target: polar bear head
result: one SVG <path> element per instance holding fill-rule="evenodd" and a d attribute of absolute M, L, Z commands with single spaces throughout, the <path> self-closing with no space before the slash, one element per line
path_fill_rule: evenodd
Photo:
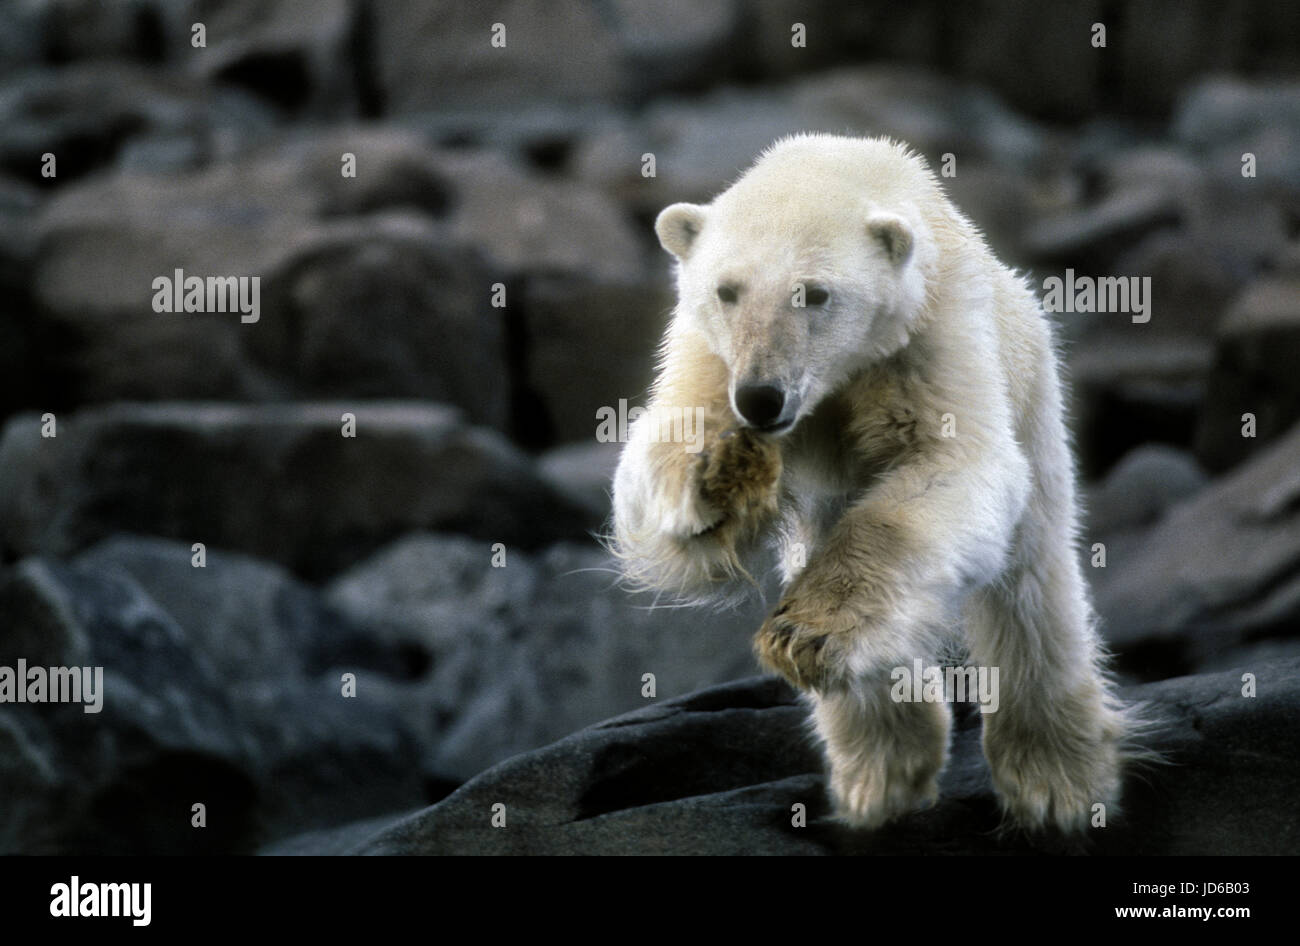
<path fill-rule="evenodd" d="M 803 135 L 776 142 L 738 181 L 707 205 L 677 203 L 660 212 L 655 227 L 662 246 L 677 259 L 678 320 L 700 332 L 729 370 L 731 405 L 742 424 L 781 434 L 864 367 L 903 348 L 925 303 L 927 274 L 936 253 L 923 210 L 927 202 L 944 200 L 925 164 L 889 140 Z"/>

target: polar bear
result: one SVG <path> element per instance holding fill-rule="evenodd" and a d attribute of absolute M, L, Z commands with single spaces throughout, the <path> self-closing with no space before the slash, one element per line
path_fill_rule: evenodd
<path fill-rule="evenodd" d="M 984 716 L 983 747 L 1004 812 L 1025 828 L 1083 829 L 1099 804 L 1114 808 L 1141 714 L 1112 693 L 1076 546 L 1077 517 L 1074 478 L 1052 329 L 1029 285 L 996 259 L 975 227 L 951 204 L 923 160 L 892 140 L 805 134 L 778 141 L 710 205 L 674 204 L 657 216 L 656 235 L 675 260 L 678 297 L 646 411 L 633 423 L 614 478 L 611 545 L 630 584 L 692 602 L 727 599 L 749 578 L 745 558 L 766 538 L 775 546 L 784 584 L 782 599 L 754 638 L 758 660 L 805 692 L 829 765 L 829 783 L 838 816 L 854 826 L 873 827 L 934 800 L 948 750 L 951 716 L 947 701 L 900 701 L 897 670 L 933 656 L 958 631 L 974 664 L 998 670 L 998 709 Z M 688 410 L 703 419 L 703 449 L 689 450 L 666 428 Z"/>

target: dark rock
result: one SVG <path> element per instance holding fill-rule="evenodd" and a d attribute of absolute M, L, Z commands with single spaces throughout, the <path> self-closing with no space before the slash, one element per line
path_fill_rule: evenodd
<path fill-rule="evenodd" d="M 66 398 L 73 403 L 116 399 L 224 398 L 246 400 L 330 397 L 417 397 L 455 402 L 474 420 L 509 429 L 510 383 L 483 384 L 483 378 L 508 378 L 504 319 L 491 304 L 492 286 L 502 278 L 438 222 L 454 199 L 447 179 L 414 135 L 347 129 L 319 135 L 297 135 L 219 168 L 166 178 L 129 174 L 68 188 L 47 205 L 36 226 L 42 239 L 32 280 L 37 300 L 68 339 L 45 352 L 48 368 L 66 380 Z M 188 275 L 258 277 L 262 301 L 257 322 L 244 324 L 236 314 L 153 312 L 153 281 L 180 268 Z M 344 154 L 356 156 L 356 178 L 341 176 Z"/>
<path fill-rule="evenodd" d="M 46 27 L 42 12 L 34 3 L 10 3 L 0 6 L 0 77 L 39 64 L 42 58 Z"/>
<path fill-rule="evenodd" d="M 558 489 L 592 511 L 603 522 L 611 513 L 611 492 L 613 479 L 623 444 L 588 441 L 571 443 L 546 451 L 538 456 L 539 472 Z"/>
<path fill-rule="evenodd" d="M 1130 450 L 1153 441 L 1187 450 L 1192 447 L 1213 355 L 1210 344 L 1194 337 L 1156 333 L 1141 323 L 1090 333 L 1072 347 L 1068 357 L 1068 374 L 1072 394 L 1075 437 L 1084 471 L 1091 478 L 1099 477 Z M 1060 317 L 1067 320 L 1080 317 L 1066 314 Z M 1127 320 L 1127 315 L 1105 317 Z"/>
<path fill-rule="evenodd" d="M 1200 151 L 1209 151 L 1222 146 L 1238 147 L 1270 129 L 1281 131 L 1293 140 L 1300 137 L 1300 83 L 1251 81 L 1225 76 L 1217 76 L 1192 86 L 1179 102 L 1172 123 L 1172 132 L 1177 140 Z M 1237 163 L 1240 170 L 1240 152 Z"/>
<path fill-rule="evenodd" d="M 1092 570 L 1098 608 L 1104 619 L 1104 635 L 1121 653 L 1127 670 L 1156 676 L 1172 667 L 1192 666 L 1222 650 L 1262 637 L 1291 636 L 1300 613 L 1300 583 L 1294 570 L 1300 556 L 1300 427 L 1295 428 L 1241 467 L 1167 511 L 1157 525 L 1129 552 L 1110 551 L 1106 568 Z"/>
<path fill-rule="evenodd" d="M 980 228 L 998 257 L 1010 264 L 1027 262 L 1030 258 L 1024 246 L 1026 222 L 1041 217 L 1051 206 L 1050 184 L 1029 180 L 1023 175 L 1008 171 L 1006 167 L 989 160 L 959 160 L 954 177 L 941 179 L 947 195 L 962 212 Z"/>
<path fill-rule="evenodd" d="M 489 429 L 467 426 L 453 409 L 421 403 L 363 402 L 306 405 L 124 404 L 86 410 L 60 419 L 57 438 L 42 438 L 38 416 L 26 414 L 11 418 L 0 441 L 0 518 L 5 555 L 41 554 L 66 555 L 118 530 L 144 533 L 250 553 L 277 561 L 304 575 L 317 577 L 334 572 L 404 532 L 422 528 L 460 530 L 490 540 L 531 548 L 564 537 L 579 537 L 599 524 L 538 476 L 530 461 Z M 342 437 L 345 412 L 356 416 L 356 438 Z"/>
<path fill-rule="evenodd" d="M 619 95 L 625 87 L 616 27 L 590 2 L 565 3 L 545 8 L 516 0 L 468 5 L 451 2 L 428 3 L 399 1 L 373 4 L 375 60 L 379 87 L 387 110 L 397 114 L 416 112 L 449 104 L 488 106 L 525 97 L 540 100 L 583 101 Z M 493 24 L 505 25 L 505 46 L 493 46 Z M 436 78 L 429 74 L 430 63 L 440 64 Z"/>
<path fill-rule="evenodd" d="M 268 272 L 263 304 L 274 315 L 262 326 L 242 326 L 249 361 L 270 376 L 283 377 L 303 397 L 336 397 L 342 391 L 358 397 L 415 397 L 455 404 L 473 421 L 506 431 L 511 425 L 506 329 L 499 312 L 489 305 L 493 278 L 476 252 L 439 242 L 439 231 L 418 216 L 374 215 L 363 222 L 337 222 Z"/>
<path fill-rule="evenodd" d="M 1213 471 L 1225 470 L 1258 454 L 1300 420 L 1300 376 L 1294 368 L 1300 361 L 1300 266 L 1291 271 L 1270 276 L 1253 283 L 1236 301 L 1219 326 L 1214 366 L 1209 376 L 1205 405 L 1197 432 L 1196 445 L 1199 458 Z M 1243 436 L 1244 414 L 1254 415 L 1254 437 Z"/>
<path fill-rule="evenodd" d="M 1229 217 L 1223 221 L 1225 228 L 1216 239 L 1207 239 L 1203 231 L 1191 227 L 1165 228 L 1150 233 L 1118 252 L 1097 274 L 1149 277 L 1151 281 L 1151 320 L 1147 326 L 1152 334 L 1180 334 L 1211 341 L 1217 323 L 1254 264 L 1235 266 L 1232 238 L 1241 232 Z M 1263 216 L 1265 228 L 1271 215 L 1266 212 Z"/>
<path fill-rule="evenodd" d="M 912 5 L 898 17 L 882 16 L 873 4 L 844 5 L 833 0 L 747 0 L 745 14 L 746 29 L 743 37 L 748 55 L 742 69 L 746 76 L 788 81 L 799 74 L 822 69 L 843 61 L 870 39 L 890 50 L 891 58 L 905 60 L 909 51 L 921 56 L 930 50 L 908 50 L 908 41 L 916 38 L 924 42 L 927 24 L 931 24 L 933 12 L 920 5 Z M 802 24 L 805 46 L 796 46 L 792 43 L 794 24 Z"/>
<path fill-rule="evenodd" d="M 26 41 L 28 55 L 54 63 L 63 64 L 89 60 L 131 59 L 142 62 L 159 62 L 175 54 L 177 44 L 189 49 L 189 27 L 192 20 L 186 18 L 191 0 L 113 0 L 24 0 L 9 6 L 29 30 L 21 37 Z"/>
<path fill-rule="evenodd" d="M 659 699 L 744 675 L 754 667 L 748 642 L 762 620 L 759 605 L 720 614 L 666 608 L 653 611 L 617 588 L 613 560 L 595 547 L 560 544 L 532 556 L 517 548 L 457 537 L 416 535 L 403 539 L 338 578 L 327 589 L 326 601 L 341 615 L 387 639 L 429 651 L 432 665 L 425 691 L 430 699 L 429 716 L 440 721 L 429 771 L 463 779 L 518 752 L 541 746 L 575 729 L 646 703 L 644 674 L 650 673 Z"/>
<path fill-rule="evenodd" d="M 577 283 L 565 278 L 529 280 L 524 295 L 527 365 L 526 383 L 537 399 L 538 419 L 548 435 L 543 442 L 594 440 L 601 408 L 620 409 L 620 400 L 632 406 L 644 405 L 653 376 L 656 353 L 674 304 L 674 294 L 662 285 Z"/>
<path fill-rule="evenodd" d="M 0 814 L 9 853 L 170 853 L 221 850 L 252 842 L 254 787 L 241 764 L 246 736 L 236 724 L 235 709 L 210 663 L 190 650 L 182 630 L 129 579 L 30 558 L 5 575 L 0 590 L 0 607 L 7 619 L 0 645 L 0 664 L 12 667 L 22 657 L 32 666 L 103 667 L 102 710 L 88 714 L 81 703 L 24 704 L 6 707 L 8 741 L 15 743 L 27 776 L 5 786 L 5 797 L 21 798 L 14 821 L 8 804 Z M 190 805 L 201 801 L 213 811 L 213 830 L 201 833 L 190 827 Z M 47 792 L 31 792 L 33 781 L 46 783 Z"/>
<path fill-rule="evenodd" d="M 615 202 L 589 186 L 534 174 L 493 152 L 443 150 L 431 155 L 432 164 L 454 186 L 455 202 L 448 221 L 451 233 L 460 241 L 480 248 L 495 267 L 511 276 L 562 274 L 582 280 L 613 282 L 636 280 L 645 270 L 644 246 Z"/>
<path fill-rule="evenodd" d="M 1032 115 L 1078 120 L 1097 109 L 1102 103 L 1106 51 L 1091 47 L 1092 24 L 1105 19 L 1100 0 L 1087 0 L 1064 7 L 1047 7 L 1029 0 L 1006 0 L 993 12 L 969 6 L 945 12 L 944 26 L 961 41 L 945 45 L 934 58 L 949 57 L 946 69 L 992 87 L 1010 99 L 1017 108 Z"/>
<path fill-rule="evenodd" d="M 1099 486 L 1091 491 L 1088 498 L 1088 535 L 1104 536 L 1119 532 L 1150 527 L 1172 506 L 1195 495 L 1208 483 L 1207 475 L 1188 452 L 1158 444 L 1136 447 L 1114 467 Z"/>
<path fill-rule="evenodd" d="M 362 90 L 358 88 L 359 65 L 355 62 L 355 3 L 347 0 L 193 0 L 183 35 L 172 40 L 183 50 L 188 45 L 190 23 L 203 22 L 207 29 L 207 47 L 186 50 L 185 64 L 195 75 L 245 89 L 289 115 L 317 118 L 351 116 L 360 112 Z"/>
<path fill-rule="evenodd" d="M 607 14 L 613 21 L 628 98 L 638 101 L 669 91 L 698 89 L 730 77 L 743 64 L 742 44 L 738 41 L 751 13 L 744 0 L 722 0 L 707 5 L 685 0 L 670 0 L 650 7 L 635 0 L 612 0 Z"/>
<path fill-rule="evenodd" d="M 183 629 L 188 645 L 226 681 L 239 681 L 275 674 L 285 679 L 299 673 L 312 677 L 340 667 L 369 671 L 397 679 L 415 679 L 428 669 L 428 654 L 383 638 L 367 626 L 350 621 L 322 602 L 316 592 L 276 565 L 218 549 L 205 550 L 205 566 L 194 567 L 192 548 L 172 541 L 141 536 L 118 535 L 95 545 L 72 560 L 75 567 L 96 573 L 127 575 Z"/>
<path fill-rule="evenodd" d="M 1104 7 L 1097 19 L 1108 23 L 1108 48 L 1094 53 L 1111 57 L 1100 64 L 1102 82 L 1108 79 L 1113 105 L 1128 112 L 1164 116 L 1185 92 L 1186 88 L 1208 73 L 1259 69 L 1258 63 L 1268 49 L 1279 51 L 1292 43 L 1281 35 L 1288 27 L 1276 17 L 1280 11 L 1249 4 L 1225 5 L 1203 0 L 1172 4 L 1157 0 L 1138 0 L 1121 8 Z M 1273 24 L 1273 28 L 1260 30 L 1262 23 Z"/>
<path fill-rule="evenodd" d="M 1044 220 L 1030 228 L 1024 236 L 1026 252 L 1036 259 L 1049 260 L 1096 258 L 1099 248 L 1108 253 L 1114 251 L 1117 243 L 1134 240 L 1143 233 L 1178 220 L 1177 209 L 1162 195 L 1143 190 L 1113 195 L 1095 205 L 1082 210 L 1070 211 L 1054 219 Z"/>
<path fill-rule="evenodd" d="M 1242 180 L 1238 164 L 1236 181 L 1214 174 L 1198 156 L 1169 146 L 1144 144 L 1137 147 L 1117 136 L 1125 129 L 1098 122 L 1082 131 L 1073 154 L 1061 156 L 1080 184 L 1054 211 L 1030 218 L 1022 237 L 1024 253 L 1035 263 L 1058 270 L 1070 266 L 1078 275 L 1138 277 L 1150 279 L 1149 321 L 1144 332 L 1210 338 L 1231 297 L 1260 271 L 1273 265 L 1286 251 L 1290 223 L 1286 205 L 1267 184 Z"/>
<path fill-rule="evenodd" d="M 416 534 L 338 578 L 323 596 L 271 564 L 209 548 L 204 567 L 194 567 L 189 545 L 124 535 L 100 543 L 66 563 L 25 558 L 0 583 L 0 606 L 8 618 L 0 636 L 0 663 L 105 667 L 105 710 L 87 722 L 79 707 L 24 707 L 0 728 L 0 744 L 10 751 L 0 769 L 0 790 L 16 801 L 0 812 L 0 837 L 6 851 L 237 852 L 257 843 L 431 802 L 491 765 L 610 715 L 647 704 L 645 673 L 654 674 L 654 698 L 663 699 L 744 674 L 753 666 L 747 642 L 759 622 L 758 610 L 684 620 L 677 610 L 650 611 L 613 588 L 609 557 L 594 549 L 560 544 L 537 556 L 510 546 L 497 569 L 491 542 Z M 197 834 L 188 824 L 193 802 L 207 803 L 215 832 Z M 77 752 L 95 738 L 96 777 L 87 779 Z M 356 699 L 341 696 L 345 672 L 356 677 Z M 167 804 L 141 809 L 133 796 L 164 797 Z M 97 829 L 93 819 L 112 812 L 116 825 Z"/>
<path fill-rule="evenodd" d="M 264 848 L 257 853 L 274 856 L 292 856 L 296 855 L 325 856 L 345 854 L 354 846 L 365 841 L 386 827 L 409 816 L 412 811 L 396 815 L 381 816 L 351 823 L 342 828 L 333 827 L 291 836 Z"/>
<path fill-rule="evenodd" d="M 134 164 L 153 170 L 175 172 L 229 157 L 267 136 L 274 124 L 270 112 L 246 95 L 232 90 L 214 90 L 200 81 L 121 62 L 84 62 L 57 69 L 37 69 L 8 75 L 0 87 L 0 168 L 42 187 L 63 185 L 110 165 L 123 156 L 129 146 L 161 141 L 170 142 L 170 149 L 148 151 L 154 160 L 145 160 L 145 151 L 138 152 Z M 48 152 L 57 156 L 57 178 L 41 177 L 42 155 Z"/>
<path fill-rule="evenodd" d="M 545 8 L 509 0 L 466 7 L 453 3 L 415 3 L 402 1 L 374 4 L 374 52 L 379 88 L 388 109 L 400 116 L 468 106 L 485 111 L 531 103 L 635 103 L 665 91 L 697 89 L 732 75 L 746 61 L 738 38 L 749 13 L 743 0 L 702 4 L 674 0 L 651 7 L 631 0 L 579 0 Z M 438 82 L 428 81 L 428 63 L 440 63 Z M 495 23 L 505 26 L 504 41 L 493 45 Z"/>
<path fill-rule="evenodd" d="M 29 286 L 29 275 L 36 259 L 36 242 L 31 232 L 30 221 L 40 206 L 41 192 L 34 186 L 0 174 L 0 297 L 6 301 L 0 309 L 0 336 L 7 341 L 0 351 L 0 420 L 19 409 L 57 406 L 57 381 L 36 355 L 39 350 L 50 343 L 48 329 L 37 317 Z"/>
<path fill-rule="evenodd" d="M 0 638 L 0 664 L 11 666 L 21 656 L 31 665 L 104 667 L 102 713 L 86 715 L 78 704 L 7 706 L 0 734 L 8 763 L 0 765 L 0 788 L 8 802 L 0 812 L 0 851 L 28 853 L 233 853 L 281 836 L 357 818 L 431 801 L 420 759 L 428 745 L 421 702 L 409 680 L 425 667 L 407 665 L 407 653 L 374 638 L 323 606 L 314 594 L 276 567 L 212 551 L 204 568 L 192 568 L 188 547 L 158 540 L 122 537 L 96 546 L 69 564 L 27 558 L 5 576 L 0 592 L 6 623 Z M 208 828 L 191 827 L 191 805 L 207 806 Z M 357 675 L 356 699 L 342 698 L 342 673 Z"/>
<path fill-rule="evenodd" d="M 997 98 L 981 90 L 910 69 L 883 67 L 838 69 L 803 78 L 782 89 L 723 87 L 697 99 L 656 101 L 634 117 L 602 123 L 579 145 L 572 162 L 577 177 L 597 183 L 609 193 L 650 218 L 667 204 L 682 200 L 707 202 L 779 137 L 802 132 L 896 136 L 936 160 L 947 151 L 961 155 L 958 176 L 967 161 L 995 160 L 1009 170 L 1024 171 L 1044 157 L 1043 135 L 1034 125 L 1010 113 Z M 656 176 L 643 177 L 643 154 L 656 156 Z"/>
<path fill-rule="evenodd" d="M 517 757 L 481 775 L 435 807 L 391 822 L 368 840 L 356 843 L 357 829 L 281 850 L 307 853 L 347 851 L 360 854 L 987 854 L 1077 850 L 1100 854 L 1284 854 L 1300 841 L 1294 816 L 1293 789 L 1300 776 L 1300 743 L 1292 721 L 1300 707 L 1300 662 L 1296 658 L 1244 668 L 1256 675 L 1257 697 L 1243 698 L 1241 671 L 1171 680 L 1125 690 L 1125 697 L 1149 702 L 1165 719 L 1164 729 L 1146 741 L 1173 765 L 1151 765 L 1133 772 L 1125 788 L 1125 806 L 1076 844 L 1003 832 L 979 743 L 979 721 L 969 717 L 959 724 L 937 805 L 874 832 L 855 832 L 839 826 L 830 815 L 819 753 L 806 735 L 806 711 L 787 686 L 769 678 L 750 679 L 695 693 L 588 728 L 542 750 Z M 806 805 L 807 828 L 792 825 L 795 804 Z M 492 827 L 493 805 L 505 805 L 506 827 Z"/>

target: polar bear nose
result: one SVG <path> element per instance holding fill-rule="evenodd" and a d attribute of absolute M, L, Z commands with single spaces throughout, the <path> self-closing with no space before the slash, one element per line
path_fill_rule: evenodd
<path fill-rule="evenodd" d="M 738 412 L 747 423 L 758 428 L 767 428 L 773 426 L 781 416 L 785 403 L 785 395 L 781 388 L 770 383 L 747 384 L 738 388 L 735 394 L 735 406 Z"/>

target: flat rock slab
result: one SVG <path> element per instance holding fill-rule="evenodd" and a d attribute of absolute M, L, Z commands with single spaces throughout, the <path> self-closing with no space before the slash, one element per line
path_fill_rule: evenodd
<path fill-rule="evenodd" d="M 1218 674 L 1179 678 L 1125 690 L 1127 698 L 1147 701 L 1166 718 L 1164 728 L 1147 740 L 1168 761 L 1134 773 L 1125 788 L 1125 808 L 1078 843 L 1003 830 L 979 743 L 979 719 L 963 715 L 956 730 L 938 805 L 876 832 L 855 832 L 835 823 L 829 808 L 819 754 L 806 734 L 805 711 L 792 689 L 772 678 L 754 678 L 711 688 L 587 728 L 546 748 L 516 757 L 484 773 L 441 802 L 419 813 L 395 819 L 367 839 L 345 849 L 320 834 L 311 846 L 286 844 L 267 853 L 442 854 L 1003 854 L 1058 853 L 1131 854 L 1286 854 L 1300 844 L 1300 817 L 1294 794 L 1300 783 L 1300 736 L 1294 724 L 1300 705 L 1300 657 Z M 1242 696 L 1244 672 L 1255 674 L 1256 697 Z M 795 804 L 806 805 L 807 827 L 792 825 Z M 492 826 L 493 805 L 505 805 L 506 826 Z"/>

